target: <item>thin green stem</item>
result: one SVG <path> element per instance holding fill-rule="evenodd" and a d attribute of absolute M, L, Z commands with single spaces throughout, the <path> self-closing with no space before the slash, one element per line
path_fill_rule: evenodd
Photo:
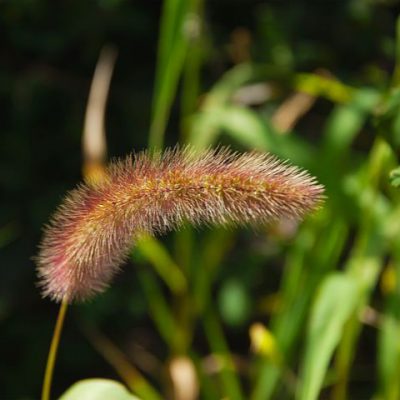
<path fill-rule="evenodd" d="M 47 361 L 43 384 L 41 400 L 50 400 L 50 396 L 52 380 L 56 358 L 63 326 L 68 305 L 67 299 L 65 297 L 60 306 L 55 327 L 52 339 L 48 356 Z"/>
<path fill-rule="evenodd" d="M 190 51 L 187 53 L 182 75 L 181 116 L 184 124 L 186 118 L 194 113 L 196 109 L 196 105 L 200 91 L 200 77 L 202 64 L 204 57 L 204 43 L 203 22 L 204 0 L 193 0 L 192 3 L 191 17 L 193 26 L 189 41 Z M 184 128 L 182 133 L 185 133 Z"/>

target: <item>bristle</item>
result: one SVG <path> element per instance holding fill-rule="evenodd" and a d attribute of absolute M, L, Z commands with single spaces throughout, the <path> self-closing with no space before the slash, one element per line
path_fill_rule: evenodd
<path fill-rule="evenodd" d="M 224 148 L 198 153 L 187 147 L 167 150 L 163 153 L 153 153 L 143 152 L 111 163 L 106 172 L 106 177 L 103 181 L 83 184 L 69 193 L 46 228 L 37 260 L 39 276 L 44 295 L 60 302 L 65 297 L 70 301 L 84 300 L 105 289 L 127 256 L 135 238 L 142 233 L 155 234 L 178 228 L 184 222 L 195 224 L 260 224 L 283 218 L 299 219 L 317 207 L 322 201 L 323 188 L 309 174 L 270 155 L 255 152 L 239 154 Z"/>

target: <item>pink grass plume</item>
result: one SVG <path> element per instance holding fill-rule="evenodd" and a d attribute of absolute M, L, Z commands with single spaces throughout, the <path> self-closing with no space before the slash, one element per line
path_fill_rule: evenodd
<path fill-rule="evenodd" d="M 184 223 L 218 225 L 234 224 L 243 225 L 259 225 L 283 218 L 300 219 L 320 205 L 323 199 L 323 186 L 306 172 L 268 154 L 253 152 L 239 154 L 226 148 L 197 152 L 190 147 L 170 149 L 162 153 L 142 152 L 111 163 L 106 170 L 105 177 L 102 181 L 84 183 L 68 193 L 46 228 L 36 261 L 43 294 L 57 301 L 66 299 L 70 302 L 88 299 L 105 289 L 128 255 L 135 239 L 144 233 L 153 235 L 175 229 Z"/>

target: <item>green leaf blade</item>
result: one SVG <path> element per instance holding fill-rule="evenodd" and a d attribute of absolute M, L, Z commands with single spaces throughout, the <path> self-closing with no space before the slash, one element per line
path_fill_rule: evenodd
<path fill-rule="evenodd" d="M 104 379 L 85 379 L 74 384 L 61 396 L 59 400 L 111 400 L 109 399 L 118 400 L 139 400 L 139 398 L 133 395 L 120 383 L 112 380 Z"/>
<path fill-rule="evenodd" d="M 297 400 L 316 400 L 323 385 L 323 381 L 332 355 L 340 339 L 345 324 L 356 308 L 358 303 L 359 291 L 358 283 L 354 278 L 342 273 L 334 273 L 327 277 L 321 285 L 320 290 L 315 300 L 311 313 L 310 322 L 307 331 L 307 338 L 306 351 L 302 368 L 302 383 L 297 396 Z"/>

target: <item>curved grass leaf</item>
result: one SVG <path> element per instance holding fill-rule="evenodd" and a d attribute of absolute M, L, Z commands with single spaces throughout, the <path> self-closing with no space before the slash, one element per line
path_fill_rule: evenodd
<path fill-rule="evenodd" d="M 318 398 L 328 368 L 329 362 L 340 339 L 343 329 L 345 323 L 355 310 L 358 304 L 359 291 L 359 287 L 357 282 L 354 278 L 342 273 L 334 273 L 327 277 L 321 286 L 312 308 L 310 322 L 307 331 L 307 336 L 306 351 L 302 367 L 301 386 L 297 396 L 297 400 L 314 400 Z"/>

